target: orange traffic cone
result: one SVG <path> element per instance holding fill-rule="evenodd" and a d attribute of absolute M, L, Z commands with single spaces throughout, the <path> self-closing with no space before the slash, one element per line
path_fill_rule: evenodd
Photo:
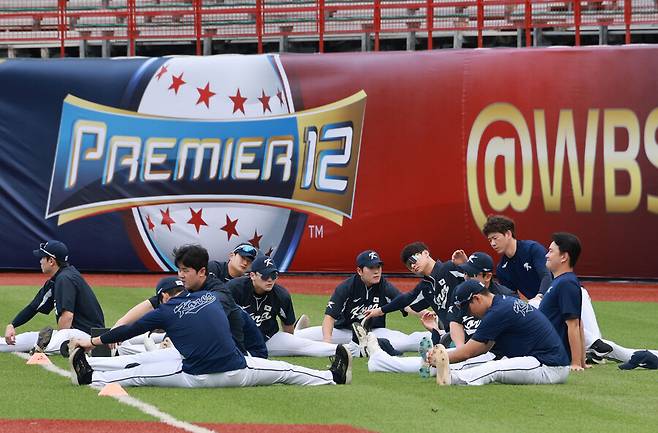
<path fill-rule="evenodd" d="M 40 352 L 36 352 L 27 360 L 26 364 L 35 365 L 37 365 L 52 364 L 52 363 L 48 358 L 46 354 Z"/>
<path fill-rule="evenodd" d="M 98 394 L 100 396 L 123 396 L 129 394 L 117 383 L 111 383 L 104 386 Z"/>

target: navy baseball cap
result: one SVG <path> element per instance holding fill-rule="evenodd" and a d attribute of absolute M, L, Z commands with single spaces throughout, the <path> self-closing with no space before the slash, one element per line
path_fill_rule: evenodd
<path fill-rule="evenodd" d="M 248 243 L 242 243 L 235 247 L 232 252 L 253 261 L 257 257 L 258 251 L 255 247 Z"/>
<path fill-rule="evenodd" d="M 494 264 L 492 258 L 487 254 L 483 252 L 476 252 L 471 254 L 466 262 L 458 266 L 465 273 L 470 276 L 474 276 L 484 272 L 492 272 Z"/>
<path fill-rule="evenodd" d="M 650 369 L 658 369 L 658 356 L 647 350 L 643 350 L 641 351 L 635 351 L 628 362 L 622 363 L 618 367 L 623 370 L 628 370 L 633 369 L 639 367 Z"/>
<path fill-rule="evenodd" d="M 156 286 L 155 292 L 157 299 L 157 303 L 160 304 L 160 295 L 164 292 L 175 288 L 180 287 L 184 289 L 184 283 L 177 277 L 167 277 L 160 279 Z"/>
<path fill-rule="evenodd" d="M 55 240 L 52 240 L 39 244 L 39 249 L 33 250 L 33 254 L 37 257 L 51 257 L 60 261 L 64 262 L 68 261 L 68 249 L 66 245 L 62 242 Z"/>
<path fill-rule="evenodd" d="M 273 278 L 277 278 L 279 272 L 277 267 L 273 259 L 263 254 L 259 254 L 252 263 L 250 271 L 260 273 L 264 279 Z"/>
<path fill-rule="evenodd" d="M 467 280 L 458 285 L 455 290 L 454 305 L 459 308 L 465 311 L 468 309 L 468 304 L 475 294 L 478 294 L 487 289 L 483 284 L 476 280 Z"/>
<path fill-rule="evenodd" d="M 357 267 L 361 268 L 366 267 L 377 267 L 383 265 L 384 262 L 381 259 L 378 253 L 373 250 L 367 250 L 362 252 L 357 256 L 356 261 Z"/>

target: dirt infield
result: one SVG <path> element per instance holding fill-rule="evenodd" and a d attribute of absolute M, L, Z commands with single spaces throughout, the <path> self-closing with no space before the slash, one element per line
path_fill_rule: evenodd
<path fill-rule="evenodd" d="M 0 420 L 0 431 L 4 433 L 24 433 L 29 431 L 41 433 L 86 433 L 90 432 L 99 433 L 115 433 L 119 431 L 129 431 L 133 433 L 147 433 L 151 432 L 166 433 L 182 433 L 186 431 L 163 423 L 153 422 L 102 421 L 64 420 Z M 247 431 L 256 431 L 262 433 L 368 433 L 369 430 L 360 429 L 345 425 L 317 425 L 313 424 L 303 425 L 283 424 L 279 425 L 259 424 L 205 424 L 199 423 L 198 425 L 210 430 L 223 433 L 243 433 Z"/>
<path fill-rule="evenodd" d="M 587 281 L 582 284 L 587 288 L 593 301 L 621 301 L 658 302 L 658 283 L 633 282 L 621 281 L 602 282 L 598 281 Z M 321 276 L 315 275 L 291 276 L 287 275 L 280 278 L 279 283 L 284 286 L 292 293 L 307 294 L 330 295 L 344 276 Z M 85 278 L 93 286 L 133 287 L 137 288 L 153 287 L 164 274 L 84 274 Z M 39 273 L 23 273 L 5 272 L 0 274 L 0 285 L 22 285 L 40 287 L 44 281 L 44 276 Z M 389 278 L 401 291 L 407 291 L 413 288 L 417 282 L 417 278 Z"/>

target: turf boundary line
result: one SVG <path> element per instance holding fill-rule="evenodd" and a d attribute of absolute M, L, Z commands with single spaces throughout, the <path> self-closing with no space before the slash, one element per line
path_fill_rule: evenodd
<path fill-rule="evenodd" d="M 168 414 L 160 410 L 156 407 L 131 396 L 110 396 L 125 405 L 131 406 L 148 415 L 152 416 L 161 422 L 177 428 L 185 430 L 194 433 L 217 433 L 217 430 L 210 430 L 200 426 L 179 420 Z M 59 367 L 53 364 L 41 364 L 42 367 L 48 371 L 55 373 L 66 378 L 70 378 L 70 372 Z M 27 361 L 30 357 L 27 353 L 13 352 L 13 354 Z M 99 389 L 96 386 L 91 388 Z"/>

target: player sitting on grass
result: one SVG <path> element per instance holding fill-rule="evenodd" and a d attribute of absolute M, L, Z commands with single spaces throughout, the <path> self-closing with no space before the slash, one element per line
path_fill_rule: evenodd
<path fill-rule="evenodd" d="M 464 345 L 449 351 L 442 345 L 435 346 L 428 354 L 429 361 L 437 368 L 437 384 L 483 385 L 490 383 L 521 384 L 550 384 L 565 383 L 569 373 L 569 360 L 563 345 L 553 326 L 543 314 L 524 301 L 503 295 L 494 295 L 481 283 L 475 280 L 470 280 L 458 285 L 455 296 L 455 306 L 467 313 L 482 320 L 471 338 Z M 490 351 L 498 358 L 487 362 L 472 362 L 474 358 Z"/>
<path fill-rule="evenodd" d="M 336 350 L 336 345 L 330 343 L 315 341 L 300 337 L 293 333 L 295 314 L 290 293 L 282 286 L 275 283 L 279 275 L 278 269 L 272 258 L 261 254 L 252 262 L 252 270 L 249 275 L 231 280 L 226 285 L 236 302 L 255 322 L 266 341 L 268 353 L 272 356 L 307 356 L 322 357 L 332 355 Z M 281 331 L 277 318 L 281 321 Z"/>
<path fill-rule="evenodd" d="M 217 293 L 204 290 L 189 292 L 178 284 L 162 293 L 162 303 L 154 310 L 130 325 L 117 327 L 98 337 L 71 342 L 76 346 L 70 355 L 71 377 L 73 384 L 89 384 L 101 386 L 111 383 L 117 383 L 122 386 L 153 386 L 194 388 L 199 387 L 237 387 L 267 385 L 278 383 L 301 385 L 317 385 L 346 384 L 351 382 L 351 356 L 343 345 L 337 347 L 334 360 L 329 370 L 321 371 L 294 365 L 284 362 L 244 356 L 235 344 L 224 309 L 218 301 Z M 98 345 L 122 341 L 155 329 L 163 329 L 183 357 L 181 359 L 145 364 L 122 370 L 102 372 L 95 372 L 88 363 L 84 351 Z"/>
<path fill-rule="evenodd" d="M 34 255 L 40 258 L 41 271 L 49 278 L 30 303 L 7 325 L 4 338 L 0 338 L 0 352 L 26 352 L 33 350 L 50 354 L 60 352 L 60 347 L 73 337 L 88 337 L 92 328 L 104 328 L 104 314 L 94 293 L 77 269 L 68 263 L 68 248 L 63 242 L 53 240 L 40 244 L 38 249 L 33 251 Z M 54 308 L 57 325 L 57 330 L 47 327 L 38 332 L 27 332 L 16 335 L 16 328 L 28 322 L 38 313 L 49 314 Z"/>
<path fill-rule="evenodd" d="M 362 343 L 359 348 L 353 338 L 353 325 L 360 322 L 364 319 L 366 311 L 383 306 L 399 295 L 400 291 L 382 275 L 383 263 L 378 253 L 373 250 L 367 250 L 360 253 L 356 258 L 356 273 L 339 284 L 335 289 L 326 307 L 322 326 L 310 327 L 295 331 L 296 335 L 309 339 L 348 345 L 355 355 L 355 348 L 359 349 L 360 354 L 366 356 L 365 347 Z M 388 340 L 379 344 L 387 344 L 386 349 L 391 353 L 418 350 L 420 340 L 428 334 L 424 332 L 415 332 L 411 334 L 406 334 L 386 327 L 386 317 L 382 316 L 369 320 L 368 327 L 378 338 Z M 408 308 L 407 312 L 416 313 Z"/>
<path fill-rule="evenodd" d="M 216 260 L 212 260 L 208 262 L 208 275 L 214 277 L 223 282 L 227 282 L 235 278 L 243 276 L 248 272 L 252 262 L 256 258 L 258 251 L 255 247 L 248 243 L 241 243 L 233 249 L 233 250 L 228 256 L 228 261 L 224 262 L 220 262 Z"/>

